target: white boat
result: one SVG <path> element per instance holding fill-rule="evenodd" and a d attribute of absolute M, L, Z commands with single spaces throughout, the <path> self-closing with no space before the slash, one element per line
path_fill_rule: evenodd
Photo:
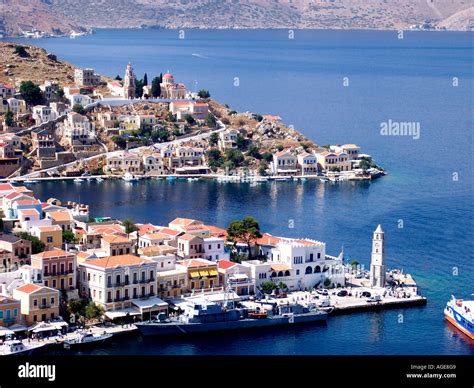
<path fill-rule="evenodd" d="M 191 177 L 187 179 L 189 183 L 190 182 L 197 181 L 200 179 L 198 178 L 191 178 Z"/>
<path fill-rule="evenodd" d="M 101 182 L 105 180 L 104 179 L 100 177 L 97 177 L 96 180 L 97 182 Z"/>
<path fill-rule="evenodd" d="M 39 181 L 33 180 L 26 179 L 28 180 L 24 180 L 23 183 L 26 184 L 34 184 L 39 183 Z"/>
<path fill-rule="evenodd" d="M 0 355 L 30 355 L 34 350 L 40 348 L 45 344 L 37 344 L 31 345 L 33 344 L 24 343 L 18 340 L 7 340 L 1 345 L 0 350 Z"/>
<path fill-rule="evenodd" d="M 131 174 L 127 172 L 127 174 L 126 172 L 122 178 L 122 179 L 127 182 L 131 182 L 138 181 L 140 178 Z"/>
<path fill-rule="evenodd" d="M 76 183 L 80 183 L 84 182 L 84 180 L 80 178 L 75 178 L 73 181 Z"/>
<path fill-rule="evenodd" d="M 329 181 L 327 180 L 329 179 L 324 178 L 319 178 L 320 181 L 324 183 Z"/>
<path fill-rule="evenodd" d="M 104 332 L 103 334 L 94 333 L 94 334 L 87 332 L 82 331 L 77 333 L 77 334 L 74 338 L 70 339 L 64 341 L 64 349 L 70 349 L 74 347 L 84 347 L 96 344 L 100 344 L 111 338 L 114 334 Z"/>

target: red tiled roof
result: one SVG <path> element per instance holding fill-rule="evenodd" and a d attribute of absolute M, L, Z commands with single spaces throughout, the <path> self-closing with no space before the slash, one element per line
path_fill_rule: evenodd
<path fill-rule="evenodd" d="M 128 254 L 129 255 L 125 255 L 111 256 L 107 257 L 98 259 L 88 260 L 84 263 L 98 267 L 105 268 L 112 268 L 118 266 L 127 266 L 145 264 L 153 263 L 153 261 Z"/>
<path fill-rule="evenodd" d="M 187 267 L 202 267 L 206 266 L 215 265 L 216 264 L 208 260 L 202 259 L 183 259 L 185 260 L 178 261 L 177 264 Z"/>
<path fill-rule="evenodd" d="M 228 269 L 236 265 L 237 264 L 228 260 L 220 260 L 218 263 L 218 268 L 223 269 Z"/>
<path fill-rule="evenodd" d="M 31 284 L 26 284 L 16 289 L 18 291 L 30 294 L 44 287 L 33 284 L 29 283 Z"/>

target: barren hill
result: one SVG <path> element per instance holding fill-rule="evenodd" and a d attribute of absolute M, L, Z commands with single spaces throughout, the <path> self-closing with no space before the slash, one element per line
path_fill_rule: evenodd
<path fill-rule="evenodd" d="M 473 12 L 468 10 L 472 4 L 471 0 L 227 0 L 84 0 L 79 2 L 71 0 L 0 0 L 0 15 L 4 15 L 0 22 L 0 27 L 9 34 L 19 33 L 21 25 L 33 27 L 46 32 L 57 30 L 68 33 L 71 29 L 88 28 L 117 28 L 117 26 L 124 28 L 156 27 L 161 28 L 303 28 L 364 29 L 400 29 L 429 22 L 433 26 L 459 13 L 459 17 L 454 16 L 455 20 L 443 23 L 446 28 L 464 30 L 472 27 Z"/>

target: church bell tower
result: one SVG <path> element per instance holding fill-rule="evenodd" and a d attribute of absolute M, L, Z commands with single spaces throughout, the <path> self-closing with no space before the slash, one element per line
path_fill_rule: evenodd
<path fill-rule="evenodd" d="M 386 277 L 386 271 L 384 261 L 384 232 L 379 224 L 373 234 L 372 249 L 371 261 L 370 270 L 370 283 L 372 287 L 385 287 Z"/>

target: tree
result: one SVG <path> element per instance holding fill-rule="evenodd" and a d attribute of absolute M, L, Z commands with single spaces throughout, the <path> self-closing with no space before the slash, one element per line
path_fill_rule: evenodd
<path fill-rule="evenodd" d="M 329 288 L 331 285 L 331 280 L 328 278 L 327 277 L 324 281 L 323 285 L 327 288 Z"/>
<path fill-rule="evenodd" d="M 287 290 L 288 288 L 288 287 L 284 282 L 280 281 L 277 286 L 280 290 Z"/>
<path fill-rule="evenodd" d="M 255 114 L 254 113 L 253 118 L 259 122 L 261 122 L 263 120 L 263 116 L 259 114 Z"/>
<path fill-rule="evenodd" d="M 123 149 L 125 148 L 127 143 L 125 138 L 124 138 L 121 136 L 113 136 L 111 140 L 115 143 L 118 148 Z"/>
<path fill-rule="evenodd" d="M 85 110 L 84 107 L 80 104 L 75 104 L 73 107 L 73 112 L 83 115 L 87 112 Z"/>
<path fill-rule="evenodd" d="M 219 136 L 218 134 L 214 132 L 214 133 L 211 134 L 209 138 L 209 144 L 212 146 L 214 146 L 218 144 Z"/>
<path fill-rule="evenodd" d="M 271 294 L 273 290 L 277 289 L 277 285 L 271 281 L 264 281 L 260 286 L 261 291 L 266 294 Z"/>
<path fill-rule="evenodd" d="M 194 125 L 196 122 L 193 116 L 189 114 L 185 114 L 187 115 L 184 115 L 184 120 L 190 125 Z"/>
<path fill-rule="evenodd" d="M 43 252 L 45 248 L 45 243 L 35 236 L 32 235 L 26 232 L 21 232 L 16 235 L 23 240 L 27 240 L 31 241 L 32 245 L 32 254 Z"/>
<path fill-rule="evenodd" d="M 366 158 L 362 158 L 359 163 L 359 168 L 361 168 L 364 172 L 372 166 L 372 163 Z"/>
<path fill-rule="evenodd" d="M 70 230 L 64 230 L 62 234 L 63 241 L 67 243 L 72 243 L 76 242 L 76 237 L 74 233 Z"/>
<path fill-rule="evenodd" d="M 85 317 L 88 319 L 96 319 L 100 318 L 103 315 L 104 311 L 102 307 L 98 305 L 97 305 L 93 302 L 91 302 L 86 306 L 85 311 Z"/>
<path fill-rule="evenodd" d="M 273 154 L 269 152 L 265 152 L 261 155 L 262 157 L 262 159 L 268 163 L 272 161 L 273 159 Z"/>
<path fill-rule="evenodd" d="M 170 135 L 169 131 L 165 128 L 160 128 L 152 131 L 151 136 L 152 141 L 155 142 L 165 142 L 169 140 Z"/>
<path fill-rule="evenodd" d="M 236 142 L 237 148 L 242 151 L 245 151 L 247 148 L 247 142 L 245 138 L 239 134 L 238 136 L 237 134 Z"/>
<path fill-rule="evenodd" d="M 227 160 L 237 167 L 240 167 L 243 163 L 245 159 L 244 156 L 241 151 L 237 150 L 229 149 L 225 151 L 225 155 Z"/>
<path fill-rule="evenodd" d="M 198 95 L 199 97 L 204 99 L 209 98 L 210 98 L 210 92 L 207 90 L 201 89 L 200 91 L 199 89 Z"/>
<path fill-rule="evenodd" d="M 155 77 L 152 81 L 152 85 L 151 92 L 153 97 L 160 97 L 161 93 L 161 88 L 160 84 L 161 82 L 160 77 Z"/>
<path fill-rule="evenodd" d="M 144 86 L 148 85 L 148 77 L 146 72 L 144 75 L 143 82 L 143 84 Z"/>
<path fill-rule="evenodd" d="M 206 152 L 206 156 L 208 160 L 208 164 L 211 169 L 216 169 L 222 166 L 224 162 L 224 159 L 221 152 L 217 149 L 216 148 L 212 148 Z"/>
<path fill-rule="evenodd" d="M 122 81 L 122 77 L 119 75 L 118 74 L 115 78 L 115 80 L 120 81 Z"/>
<path fill-rule="evenodd" d="M 267 175 L 268 164 L 265 160 L 261 160 L 259 164 L 259 166 L 258 171 L 259 175 L 263 176 Z"/>
<path fill-rule="evenodd" d="M 22 97 L 28 105 L 38 105 L 43 102 L 43 98 L 40 87 L 31 81 L 22 81 L 20 87 L 20 93 Z"/>
<path fill-rule="evenodd" d="M 25 58 L 30 57 L 30 56 L 25 47 L 20 45 L 16 45 L 14 51 L 14 53 L 18 55 L 23 58 Z"/>
<path fill-rule="evenodd" d="M 217 122 L 215 116 L 213 114 L 209 112 L 206 118 L 206 125 L 210 128 L 215 128 L 217 124 Z"/>
<path fill-rule="evenodd" d="M 144 80 L 138 80 L 137 78 L 136 82 L 135 97 L 139 98 L 142 97 L 143 93 Z"/>
<path fill-rule="evenodd" d="M 59 88 L 59 89 L 55 91 L 55 95 L 59 98 L 63 98 L 65 93 L 64 92 L 63 88 Z"/>
<path fill-rule="evenodd" d="M 132 219 L 126 219 L 124 220 L 123 220 L 122 224 L 125 228 L 125 233 L 129 234 L 133 232 L 138 230 L 138 228 Z"/>
<path fill-rule="evenodd" d="M 5 115 L 5 122 L 6 126 L 10 127 L 14 125 L 14 115 L 12 111 L 8 110 Z"/>
<path fill-rule="evenodd" d="M 259 149 L 255 144 L 254 146 L 253 144 L 248 147 L 247 155 L 259 160 L 262 159 L 262 155 L 260 153 Z"/>
<path fill-rule="evenodd" d="M 360 263 L 356 260 L 354 260 L 356 259 L 352 260 L 350 264 L 352 266 L 350 267 L 355 267 L 359 266 Z"/>
<path fill-rule="evenodd" d="M 248 249 L 248 259 L 252 258 L 251 243 L 255 242 L 258 238 L 262 237 L 260 232 L 260 228 L 258 222 L 252 217 L 248 216 L 241 220 L 232 221 L 230 225 L 227 230 L 228 240 L 234 243 L 234 247 L 238 242 L 242 242 L 246 244 Z"/>

